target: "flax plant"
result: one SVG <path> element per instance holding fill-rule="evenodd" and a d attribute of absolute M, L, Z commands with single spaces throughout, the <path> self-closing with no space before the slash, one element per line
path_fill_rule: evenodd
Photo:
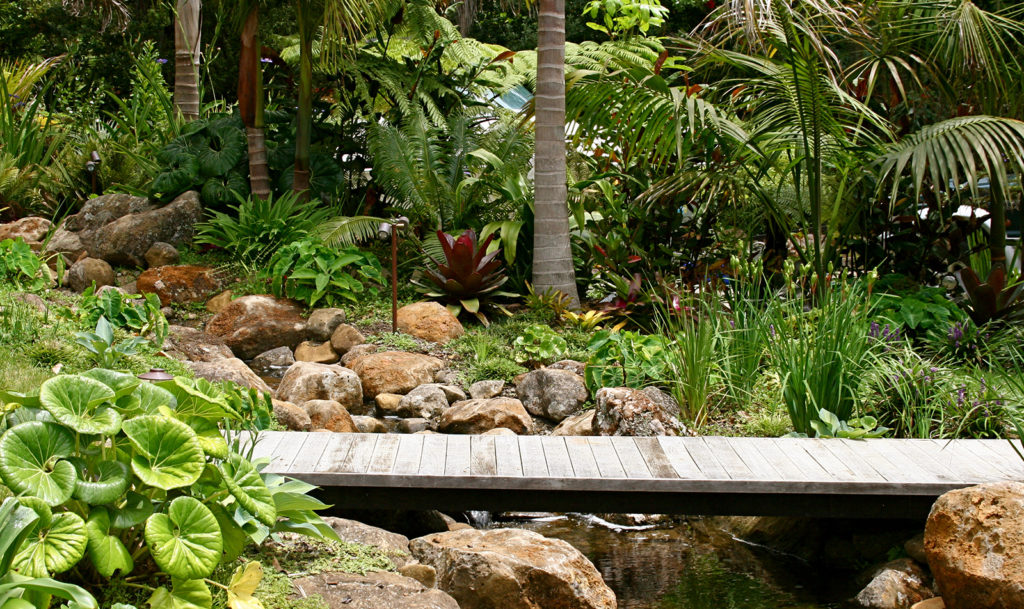
<path fill-rule="evenodd" d="M 682 419 L 692 426 L 699 427 L 707 422 L 710 411 L 709 405 L 720 377 L 716 363 L 717 357 L 720 317 L 708 301 L 696 296 L 681 302 L 676 296 L 669 300 L 670 305 L 662 309 L 656 317 L 659 333 L 667 337 L 666 364 L 670 378 L 665 380 L 680 407 Z"/>
<path fill-rule="evenodd" d="M 866 283 L 848 278 L 844 272 L 819 279 L 816 273 L 803 272 L 795 279 L 792 264 L 787 264 L 786 298 L 772 301 L 762 322 L 762 333 L 766 342 L 770 365 L 780 377 L 783 399 L 797 434 L 816 435 L 811 423 L 820 419 L 819 412 L 826 409 L 844 422 L 851 418 L 859 403 L 859 385 L 878 343 L 870 341 L 870 288 L 874 275 Z M 805 311 L 805 302 L 813 298 L 815 306 Z"/>
<path fill-rule="evenodd" d="M 763 317 L 768 295 L 763 275 L 763 264 L 759 261 L 740 261 L 735 255 L 731 261 L 733 278 L 725 284 L 722 297 L 724 313 L 718 327 L 718 360 L 727 395 L 732 403 L 745 407 L 750 404 L 754 390 L 760 377 L 765 348 L 765 339 L 761 329 Z"/>

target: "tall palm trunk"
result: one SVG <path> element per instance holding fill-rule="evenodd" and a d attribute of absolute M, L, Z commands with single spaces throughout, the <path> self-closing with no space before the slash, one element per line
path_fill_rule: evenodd
<path fill-rule="evenodd" d="M 539 294 L 551 290 L 558 290 L 569 296 L 575 306 L 579 301 L 576 287 L 569 235 L 566 176 L 565 95 L 564 59 L 565 53 L 564 0 L 539 0 L 538 65 L 535 110 L 536 135 L 535 142 L 535 203 L 533 269 L 533 287 Z"/>
<path fill-rule="evenodd" d="M 177 0 L 174 26 L 175 34 L 175 70 L 174 103 L 184 120 L 196 120 L 199 116 L 198 68 L 200 59 L 200 38 L 201 0 Z"/>
<path fill-rule="evenodd" d="M 239 111 L 247 132 L 250 188 L 253 195 L 265 199 L 270 196 L 270 186 L 264 128 L 264 103 L 262 69 L 260 58 L 260 43 L 258 35 L 259 15 L 259 3 L 253 3 L 242 29 L 238 92 Z"/>
<path fill-rule="evenodd" d="M 307 198 L 310 184 L 310 156 L 312 121 L 312 52 L 313 28 L 311 10 L 308 0 L 296 0 L 296 8 L 300 48 L 299 93 L 297 117 L 293 190 L 298 193 L 306 193 L 302 196 Z"/>

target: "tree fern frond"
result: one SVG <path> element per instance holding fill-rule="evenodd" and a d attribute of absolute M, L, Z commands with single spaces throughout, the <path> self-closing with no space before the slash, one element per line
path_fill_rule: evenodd
<path fill-rule="evenodd" d="M 380 224 L 389 222 L 385 219 L 369 216 L 340 216 L 325 222 L 316 233 L 327 245 L 346 245 L 358 243 L 376 238 Z"/>

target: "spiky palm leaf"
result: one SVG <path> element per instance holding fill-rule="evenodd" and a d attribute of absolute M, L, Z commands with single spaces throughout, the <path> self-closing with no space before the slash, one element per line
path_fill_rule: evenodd
<path fill-rule="evenodd" d="M 317 234 L 329 245 L 343 246 L 363 242 L 377 237 L 380 224 L 389 222 L 385 219 L 371 216 L 341 216 L 327 221 L 321 227 Z"/>

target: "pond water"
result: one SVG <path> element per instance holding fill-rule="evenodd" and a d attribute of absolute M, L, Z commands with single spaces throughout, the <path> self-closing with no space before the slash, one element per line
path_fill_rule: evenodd
<path fill-rule="evenodd" d="M 784 555 L 737 539 L 703 519 L 673 520 L 628 525 L 609 521 L 594 515 L 500 515 L 497 520 L 483 523 L 490 527 L 519 527 L 568 542 L 585 554 L 597 567 L 618 598 L 618 609 L 839 609 L 841 601 L 857 591 L 849 589 L 850 574 L 828 573 L 795 557 Z"/>

